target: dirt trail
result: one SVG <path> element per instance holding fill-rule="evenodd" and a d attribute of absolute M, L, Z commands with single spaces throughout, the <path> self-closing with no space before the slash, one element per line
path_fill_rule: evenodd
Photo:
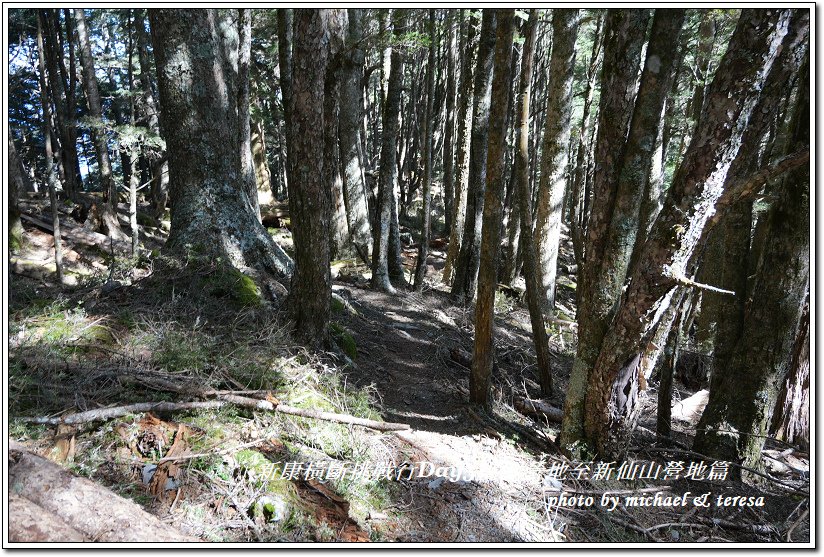
<path fill-rule="evenodd" d="M 438 480 L 435 476 L 402 482 L 405 489 L 406 524 L 398 523 L 397 541 L 466 542 L 554 541 L 562 538 L 544 513 L 542 485 L 545 469 L 538 455 L 525 451 L 497 432 L 489 421 L 466 403 L 469 370 L 450 360 L 449 351 L 457 346 L 471 353 L 470 325 L 473 312 L 449 305 L 446 293 L 434 290 L 422 295 L 405 292 L 389 295 L 345 283 L 337 291 L 350 301 L 360 316 L 347 316 L 343 322 L 352 333 L 358 348 L 357 368 L 348 372 L 349 379 L 359 385 L 374 384 L 381 402 L 384 419 L 409 423 L 414 430 L 397 435 L 393 443 L 398 456 L 412 463 L 423 461 L 450 468 L 471 481 Z M 507 370 L 499 368 L 496 374 L 499 381 Z M 529 340 L 519 335 L 518 344 Z"/>

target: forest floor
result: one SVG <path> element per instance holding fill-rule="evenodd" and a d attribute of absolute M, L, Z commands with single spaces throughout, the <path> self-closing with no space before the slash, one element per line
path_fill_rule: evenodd
<path fill-rule="evenodd" d="M 454 305 L 439 280 L 444 254 L 435 250 L 430 257 L 430 283 L 423 293 L 384 294 L 369 289 L 366 269 L 356 264 L 337 264 L 334 291 L 345 303 L 334 303 L 332 331 L 348 358 L 338 353 L 312 353 L 292 342 L 283 311 L 267 302 L 249 301 L 247 283 L 232 270 L 194 256 L 185 267 L 158 254 L 131 259 L 71 240 L 66 247 L 74 285 L 55 285 L 50 234 L 27 222 L 24 252 L 12 258 L 9 313 L 9 409 L 11 438 L 130 499 L 182 531 L 208 541 L 581 542 L 809 541 L 809 456 L 773 445 L 765 459 L 774 462 L 762 483 L 695 480 L 556 479 L 557 472 L 580 465 L 566 460 L 554 446 L 559 424 L 517 412 L 517 399 L 539 399 L 561 409 L 574 353 L 574 274 L 562 274 L 558 296 L 563 313 L 550 327 L 555 395 L 542 398 L 537 383 L 528 314 L 514 289 L 496 296 L 496 367 L 492 377 L 492 403 L 486 412 L 467 404 L 474 308 Z M 32 425 L 24 417 L 52 416 L 138 402 L 181 402 L 203 400 L 207 389 L 257 396 L 262 393 L 296 407 L 409 424 L 410 430 L 393 433 L 230 405 L 171 413 L 135 414 L 73 426 Z M 599 504 L 602 493 L 640 493 L 738 495 L 766 498 L 764 507 L 618 507 L 612 512 Z M 644 417 L 624 460 L 642 463 L 689 462 L 689 454 L 655 447 L 654 384 Z M 561 488 L 569 495 L 594 496 L 591 506 L 552 505 Z M 690 446 L 690 422 L 674 422 L 674 442 L 684 448 Z M 310 473 L 309 464 L 326 469 L 345 467 L 347 475 L 326 480 Z M 151 251 L 162 246 L 163 230 L 146 229 L 142 242 Z M 427 476 L 411 474 L 422 463 L 432 463 Z M 409 248 L 404 262 L 414 269 L 414 250 Z M 677 395 L 685 399 L 694 392 L 681 387 Z M 301 474 L 286 474 L 300 462 Z"/>

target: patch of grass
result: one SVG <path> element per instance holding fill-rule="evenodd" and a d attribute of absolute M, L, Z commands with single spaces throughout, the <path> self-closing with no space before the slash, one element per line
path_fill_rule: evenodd
<path fill-rule="evenodd" d="M 157 364 L 169 371 L 189 370 L 194 371 L 200 371 L 207 365 L 209 358 L 208 339 L 204 339 L 203 335 L 193 332 L 187 334 L 177 330 L 169 330 L 160 335 L 156 340 L 154 357 Z"/>
<path fill-rule="evenodd" d="M 355 360 L 357 357 L 357 348 L 356 343 L 350 332 L 342 325 L 332 321 L 329 326 L 331 335 L 338 345 L 350 359 Z"/>

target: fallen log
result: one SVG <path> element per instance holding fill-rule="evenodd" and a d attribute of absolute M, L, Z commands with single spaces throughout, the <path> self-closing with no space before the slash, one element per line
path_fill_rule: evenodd
<path fill-rule="evenodd" d="M 84 541 L 75 539 L 78 534 L 89 541 L 112 542 L 199 542 L 199 539 L 185 535 L 145 511 L 136 504 L 89 480 L 75 476 L 55 463 L 32 453 L 15 441 L 10 440 L 8 467 L 9 484 L 14 487 L 14 492 L 28 500 L 31 504 L 18 500 L 10 510 L 10 524 L 28 523 L 32 513 L 38 511 L 41 515 L 33 515 L 36 520 L 44 518 L 62 530 L 51 532 L 51 537 L 62 536 L 58 539 L 31 539 L 38 534 L 34 529 L 28 529 L 29 541 Z M 26 541 L 26 532 L 18 532 L 19 537 L 11 541 Z"/>
<path fill-rule="evenodd" d="M 516 397 L 514 402 L 516 410 L 527 415 L 540 417 L 544 417 L 551 422 L 556 423 L 561 423 L 563 419 L 563 410 L 552 406 L 544 401 L 539 400 Z"/>
<path fill-rule="evenodd" d="M 62 223 L 60 234 L 61 238 L 85 245 L 95 246 L 108 252 L 111 248 L 120 253 L 131 253 L 131 246 L 128 242 L 117 240 L 111 240 L 105 235 L 88 230 L 80 226 L 74 226 L 67 223 Z M 54 229 L 52 225 L 25 213 L 21 213 L 21 219 L 49 232 L 53 233 Z"/>
<path fill-rule="evenodd" d="M 13 543 L 73 542 L 87 542 L 91 540 L 59 518 L 26 498 L 12 493 L 9 497 L 9 503 L 8 512 L 10 517 L 9 526 L 9 541 Z"/>
<path fill-rule="evenodd" d="M 279 402 L 275 399 L 258 399 L 229 394 L 216 394 L 214 400 L 186 402 L 146 402 L 114 407 L 96 409 L 62 416 L 40 417 L 25 417 L 20 420 L 29 423 L 51 425 L 66 424 L 71 425 L 111 419 L 131 414 L 150 412 L 168 413 L 194 409 L 214 409 L 232 405 L 316 419 L 338 423 L 356 425 L 379 431 L 393 431 L 406 430 L 412 428 L 407 424 L 377 421 L 348 415 L 293 407 Z"/>

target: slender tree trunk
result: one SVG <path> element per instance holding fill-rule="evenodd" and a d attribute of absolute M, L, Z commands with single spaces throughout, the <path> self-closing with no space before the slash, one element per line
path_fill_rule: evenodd
<path fill-rule="evenodd" d="M 232 45 L 238 45 L 237 27 L 220 20 L 220 12 L 212 9 L 152 9 L 150 15 L 161 105 L 160 122 L 169 155 L 170 176 L 171 230 L 165 248 L 172 253 L 185 253 L 193 247 L 203 254 L 222 258 L 238 268 L 251 268 L 268 273 L 283 281 L 291 276 L 293 264 L 290 258 L 275 244 L 246 201 L 240 173 L 240 146 L 238 142 L 237 95 L 233 94 L 237 73 L 237 58 L 232 55 Z M 192 79 L 180 79 L 180 75 L 190 75 Z"/>
<path fill-rule="evenodd" d="M 474 300 L 480 256 L 481 230 L 487 167 L 488 131 L 490 111 L 493 61 L 495 47 L 496 33 L 495 11 L 486 8 L 483 14 L 477 65 L 474 77 L 474 99 L 468 182 L 471 188 L 467 196 L 466 216 L 460 249 L 455 268 L 455 278 L 451 292 L 453 299 L 465 301 Z"/>
<path fill-rule="evenodd" d="M 536 214 L 535 241 L 539 255 L 539 269 L 543 292 L 543 307 L 546 314 L 553 314 L 555 305 L 555 281 L 562 215 L 562 206 L 566 185 L 565 174 L 569 155 L 568 148 L 571 129 L 572 99 L 572 88 L 575 60 L 575 46 L 579 23 L 579 9 L 553 9 L 553 40 L 550 64 L 550 78 L 551 88 L 548 92 L 549 101 L 546 110 Z"/>
<path fill-rule="evenodd" d="M 106 134 L 103 128 L 104 123 L 101 100 L 99 92 L 94 63 L 84 12 L 83 8 L 75 8 L 74 12 L 81 58 L 83 83 L 92 124 L 91 132 L 97 158 L 101 184 L 105 196 L 108 202 L 104 211 L 103 218 L 109 236 L 115 239 L 125 240 L 126 236 L 120 229 L 117 216 L 118 194 L 116 183 L 113 178 Z"/>
<path fill-rule="evenodd" d="M 531 229 L 532 218 L 531 197 L 529 182 L 529 112 L 531 89 L 531 79 L 533 70 L 538 14 L 536 9 L 531 9 L 525 32 L 518 102 L 517 144 L 516 159 L 514 164 L 517 193 L 513 197 L 517 200 L 520 213 L 520 220 L 524 275 L 526 284 L 526 293 L 535 347 L 539 381 L 543 392 L 549 395 L 552 391 L 552 378 L 550 364 L 549 341 L 543 317 L 542 306 L 543 293 L 538 267 L 538 257 Z"/>
<path fill-rule="evenodd" d="M 395 197 L 395 190 L 398 178 L 397 153 L 398 118 L 399 114 L 403 72 L 403 57 L 397 48 L 391 51 L 391 66 L 388 79 L 386 98 L 384 103 L 378 197 L 378 217 L 375 224 L 372 266 L 372 286 L 390 293 L 395 291 L 390 281 L 390 260 L 393 256 L 391 233 L 393 215 L 398 215 Z M 399 36 L 405 25 L 406 18 L 402 10 L 396 10 L 393 35 Z"/>
<path fill-rule="evenodd" d="M 423 290 L 424 280 L 426 275 L 431 223 L 431 190 L 433 158 L 433 117 L 435 89 L 435 54 L 438 47 L 435 26 L 435 10 L 430 8 L 428 30 L 430 37 L 427 74 L 427 94 L 425 114 L 424 149 L 424 161 L 422 225 L 414 283 L 415 290 L 419 292 Z"/>
<path fill-rule="evenodd" d="M 573 196 L 570 215 L 570 231 L 576 263 L 581 274 L 582 270 L 584 255 L 583 236 L 584 232 L 583 224 L 585 215 L 583 215 L 587 166 L 586 160 L 589 149 L 589 144 L 587 136 L 590 129 L 590 113 L 594 95 L 596 72 L 602 51 L 603 35 L 602 29 L 604 20 L 604 16 L 599 16 L 594 30 L 592 50 L 587 68 L 586 81 L 582 118 L 580 128 L 573 181 Z"/>
<path fill-rule="evenodd" d="M 470 400 L 476 404 L 487 405 L 490 381 L 494 360 L 494 300 L 497 287 L 497 268 L 503 207 L 506 139 L 506 116 L 510 86 L 512 47 L 514 32 L 514 9 L 496 11 L 497 33 L 494 61 L 494 77 L 492 85 L 492 97 L 495 101 L 489 115 L 489 148 L 486 174 L 488 181 L 485 193 L 478 287 L 478 296 L 475 315 L 475 338 L 470 383 Z"/>
<path fill-rule="evenodd" d="M 749 10 L 744 10 L 707 96 L 707 105 L 684 160 L 673 179 L 664 208 L 656 221 L 640 256 L 638 266 L 630 272 L 631 279 L 609 330 L 600 346 L 598 357 L 589 379 L 586 397 L 586 433 L 600 454 L 611 454 L 621 446 L 625 435 L 637 416 L 637 364 L 643 339 L 653 330 L 660 313 L 653 311 L 679 282 L 684 282 L 686 269 L 716 202 L 721 196 L 726 175 L 740 145 L 745 125 L 752 113 L 768 72 L 775 60 L 788 24 L 789 12 L 780 10 Z"/>
<path fill-rule="evenodd" d="M 699 423 L 694 448 L 708 456 L 754 466 L 761 466 L 761 452 L 782 379 L 786 376 L 792 357 L 792 351 L 801 320 L 810 273 L 809 182 L 809 166 L 804 166 L 791 172 L 786 176 L 769 213 L 768 233 L 740 336 L 722 376 L 713 385 L 707 406 Z M 809 70 L 806 64 L 794 113 L 788 154 L 810 144 Z"/>
<path fill-rule="evenodd" d="M 340 93 L 339 131 L 341 160 L 343 167 L 343 189 L 349 237 L 352 244 L 363 260 L 368 264 L 370 247 L 372 236 L 368 205 L 368 192 L 364 174 L 361 129 L 363 114 L 363 84 L 365 53 L 362 43 L 363 37 L 362 9 L 350 9 L 346 48 L 342 61 Z"/>
<path fill-rule="evenodd" d="M 455 262 L 459 253 L 463 234 L 465 218 L 467 198 L 469 162 L 468 155 L 470 147 L 470 135 L 467 131 L 471 125 L 473 101 L 472 89 L 473 73 L 474 27 L 469 16 L 464 16 L 462 22 L 467 31 L 462 33 L 463 51 L 458 104 L 458 109 L 455 196 L 453 207 L 452 227 L 449 237 L 449 242 L 442 280 L 448 285 L 452 282 Z"/>
<path fill-rule="evenodd" d="M 446 118 L 443 145 L 444 216 L 445 220 L 444 232 L 447 237 L 451 235 L 455 208 L 455 145 L 456 119 L 457 61 L 458 52 L 457 35 L 457 25 L 460 21 L 460 10 L 449 10 L 447 18 L 446 63 L 446 101 L 445 106 Z"/>
<path fill-rule="evenodd" d="M 56 194 L 56 188 L 58 179 L 53 160 L 50 97 L 45 66 L 45 61 L 43 35 L 43 30 L 45 19 L 43 12 L 38 12 L 38 19 L 37 36 L 41 106 L 43 117 L 46 169 L 46 179 L 48 184 L 49 198 L 51 207 L 56 271 L 58 282 L 63 283 L 62 250 L 60 232 L 60 225 Z"/>
<path fill-rule="evenodd" d="M 245 191 L 252 210 L 260 221 L 260 207 L 252 153 L 250 108 L 251 104 L 250 89 L 251 32 L 252 28 L 252 10 L 240 8 L 238 12 L 239 44 L 238 53 L 238 75 L 237 94 L 238 118 L 240 122 L 239 135 L 241 170 L 241 178 L 245 185 Z"/>
<path fill-rule="evenodd" d="M 293 123 L 292 112 L 292 78 L 293 74 L 292 63 L 293 21 L 294 17 L 292 9 L 284 8 L 277 8 L 279 77 L 284 119 L 285 143 L 285 176 L 287 187 L 287 195 L 291 197 L 293 191 L 291 183 L 292 179 L 291 173 L 292 165 L 293 136 L 292 127 Z"/>

